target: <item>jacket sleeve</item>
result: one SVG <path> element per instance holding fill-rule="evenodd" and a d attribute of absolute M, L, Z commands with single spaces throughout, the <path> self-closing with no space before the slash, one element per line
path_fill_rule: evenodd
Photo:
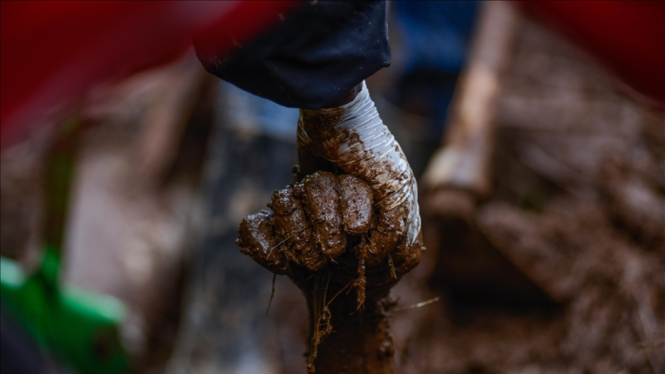
<path fill-rule="evenodd" d="M 209 72 L 247 91 L 285 106 L 309 109 L 319 109 L 342 98 L 349 90 L 380 69 L 390 65 L 390 48 L 388 39 L 385 1 L 311 1 L 286 15 L 283 20 L 245 45 L 238 44 L 230 54 L 223 56 L 210 52 L 195 38 L 194 43 L 198 57 Z"/>

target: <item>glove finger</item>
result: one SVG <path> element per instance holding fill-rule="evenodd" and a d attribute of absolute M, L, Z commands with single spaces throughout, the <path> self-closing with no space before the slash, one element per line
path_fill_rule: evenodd
<path fill-rule="evenodd" d="M 376 228 L 371 233 L 367 256 L 367 265 L 373 265 L 386 260 L 386 257 L 399 245 L 404 244 L 407 227 L 407 221 L 408 215 L 406 211 L 407 207 L 402 205 L 388 211 L 383 212 L 379 211 Z"/>
<path fill-rule="evenodd" d="M 314 242 L 318 250 L 332 260 L 346 251 L 346 237 L 342 230 L 342 219 L 340 213 L 339 181 L 331 172 L 316 172 L 303 180 L 296 188 L 296 194 L 300 194 L 309 220 L 312 225 Z"/>
<path fill-rule="evenodd" d="M 304 266 L 313 271 L 320 269 L 327 261 L 326 257 L 315 249 L 311 223 L 308 220 L 300 200 L 295 196 L 293 187 L 289 187 L 277 191 L 273 194 L 271 203 L 269 205 L 275 214 L 273 221 L 276 237 L 279 252 L 284 254 L 287 259 L 299 265 Z"/>
<path fill-rule="evenodd" d="M 289 270 L 289 265 L 285 258 L 275 251 L 276 238 L 273 229 L 273 213 L 267 210 L 263 210 L 258 213 L 250 215 L 243 219 L 240 225 L 239 232 L 239 238 L 236 243 L 241 247 L 241 252 L 250 256 L 258 263 L 267 269 L 277 274 L 287 274 Z"/>
<path fill-rule="evenodd" d="M 349 234 L 361 234 L 365 233 L 369 230 L 371 221 L 373 216 L 373 194 L 371 189 L 363 180 L 351 175 L 346 174 L 339 177 L 340 209 L 344 231 Z"/>

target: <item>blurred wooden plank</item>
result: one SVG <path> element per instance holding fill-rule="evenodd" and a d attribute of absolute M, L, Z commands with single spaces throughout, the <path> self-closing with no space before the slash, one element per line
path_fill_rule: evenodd
<path fill-rule="evenodd" d="M 486 197 L 491 191 L 490 162 L 494 139 L 494 128 L 493 123 L 496 103 L 500 88 L 502 74 L 509 58 L 517 17 L 511 5 L 505 2 L 487 2 L 483 8 L 478 23 L 478 29 L 472 45 L 469 62 L 460 79 L 453 102 L 452 114 L 448 121 L 444 144 L 433 156 L 423 176 L 423 184 L 426 190 L 430 191 L 447 187 L 453 187 L 464 190 L 479 198 Z"/>

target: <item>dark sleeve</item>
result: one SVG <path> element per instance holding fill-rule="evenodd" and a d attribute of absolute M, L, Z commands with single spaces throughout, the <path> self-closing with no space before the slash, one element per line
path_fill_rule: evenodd
<path fill-rule="evenodd" d="M 237 48 L 228 55 L 203 58 L 197 47 L 197 54 L 207 71 L 247 91 L 285 106 L 312 109 L 319 109 L 342 98 L 349 90 L 380 69 L 390 65 L 390 48 L 388 39 L 385 1 L 319 1 L 306 3 L 289 14 L 276 25 L 250 42 Z"/>

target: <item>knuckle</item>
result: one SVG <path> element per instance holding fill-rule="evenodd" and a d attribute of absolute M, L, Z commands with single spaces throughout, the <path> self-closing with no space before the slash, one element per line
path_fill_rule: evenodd
<path fill-rule="evenodd" d="M 318 249 L 324 254 L 332 258 L 338 256 L 346 250 L 346 238 L 341 229 L 342 221 L 340 214 L 339 207 L 338 179 L 332 173 L 326 172 L 316 172 L 303 180 L 302 195 L 306 212 L 312 225 L 314 240 Z"/>
<path fill-rule="evenodd" d="M 280 245 L 285 250 L 291 249 L 291 251 L 299 252 L 303 250 L 311 244 L 310 234 L 307 228 L 309 224 L 300 202 L 294 195 L 293 188 L 289 187 L 274 192 L 269 207 L 276 213 L 273 221 L 277 238 L 282 242 Z"/>

